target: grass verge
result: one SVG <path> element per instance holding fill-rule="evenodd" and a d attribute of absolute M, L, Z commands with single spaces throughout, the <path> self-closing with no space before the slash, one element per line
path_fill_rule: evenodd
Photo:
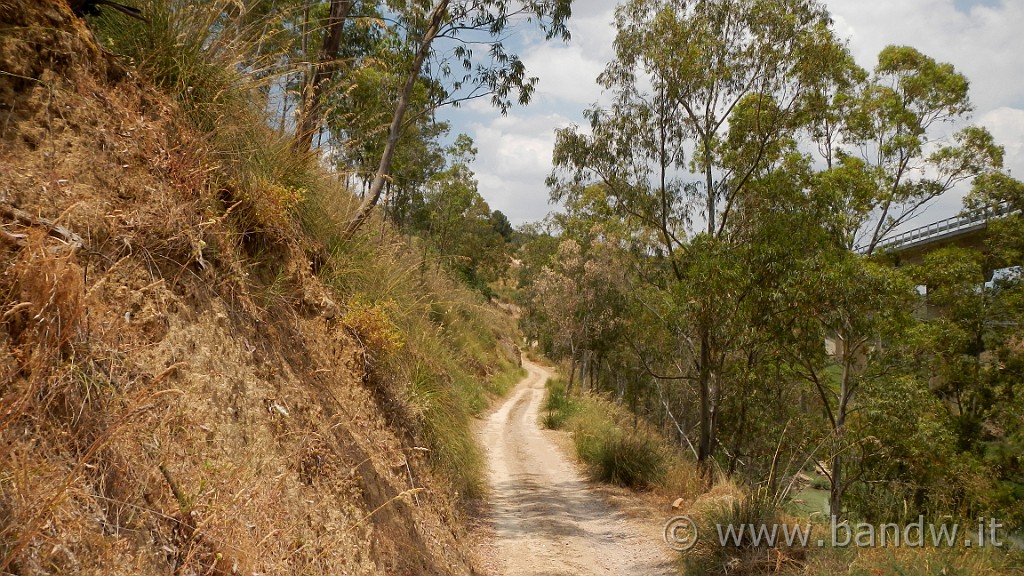
<path fill-rule="evenodd" d="M 501 397 L 505 396 L 519 382 L 528 376 L 528 371 L 517 364 L 505 366 L 503 370 L 491 378 L 487 383 L 487 387 L 490 392 L 496 396 Z"/>
<path fill-rule="evenodd" d="M 600 397 L 567 395 L 565 381 L 551 378 L 548 383 L 548 395 L 543 408 L 542 422 L 545 428 L 571 430 L 577 454 L 594 480 L 640 489 L 652 489 L 667 496 L 667 500 L 683 499 L 683 507 L 672 514 L 687 515 L 696 523 L 700 537 L 694 547 L 678 555 L 677 565 L 681 575 L 783 574 L 799 575 L 927 575 L 986 576 L 1024 574 L 1024 553 L 990 548 L 872 548 L 815 546 L 818 537 L 829 543 L 830 525 L 819 519 L 812 523 L 805 515 L 791 515 L 777 498 L 762 489 L 744 487 L 727 478 L 719 477 L 708 488 L 695 465 L 654 431 L 639 422 L 625 409 Z M 809 546 L 785 543 L 782 527 L 811 527 Z M 772 546 L 749 531 L 749 527 L 778 527 L 778 537 Z M 730 526 L 743 531 L 724 532 L 725 542 L 719 532 Z"/>
<path fill-rule="evenodd" d="M 571 430 L 577 455 L 585 465 L 591 477 L 595 480 L 637 489 L 658 489 L 677 495 L 692 494 L 699 485 L 699 477 L 694 466 L 685 460 L 662 437 L 619 405 L 597 396 L 573 397 L 567 394 L 565 381 L 551 378 L 548 383 L 548 394 L 544 407 L 542 422 L 546 428 Z"/>

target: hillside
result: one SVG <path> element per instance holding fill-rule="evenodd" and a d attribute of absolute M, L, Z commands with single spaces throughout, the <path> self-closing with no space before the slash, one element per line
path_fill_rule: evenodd
<path fill-rule="evenodd" d="M 392 271 L 418 300 L 352 286 L 369 253 L 383 275 L 404 259 L 400 241 L 383 235 L 344 250 L 329 249 L 272 197 L 291 190 L 272 178 L 247 183 L 180 107 L 129 64 L 99 48 L 90 29 L 61 0 L 0 1 L 0 205 L 3 272 L 0 287 L 0 574 L 474 574 L 460 518 L 464 488 L 444 460 L 451 451 L 436 424 L 440 419 L 458 424 L 469 409 L 451 399 L 453 382 L 441 364 L 456 361 L 480 381 L 510 365 L 514 346 L 501 342 L 501 322 L 488 320 L 473 359 L 457 358 L 453 316 L 470 317 L 434 294 L 444 291 L 450 300 L 472 297 L 441 276 Z"/>

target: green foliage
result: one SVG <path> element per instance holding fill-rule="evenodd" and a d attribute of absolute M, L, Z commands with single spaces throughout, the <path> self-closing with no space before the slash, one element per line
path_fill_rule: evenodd
<path fill-rule="evenodd" d="M 571 431 L 576 452 L 594 480 L 639 489 L 661 488 L 674 495 L 689 495 L 694 493 L 693 483 L 698 480 L 698 473 L 660 435 L 621 406 L 594 396 L 575 397 L 568 393 L 568 383 L 560 379 L 552 379 L 547 382 L 548 393 L 544 406 L 543 425 L 550 429 L 567 429 Z"/>
<path fill-rule="evenodd" d="M 1024 183 L 1002 172 L 992 172 L 974 180 L 972 191 L 965 200 L 965 206 L 972 210 L 987 207 L 1005 206 L 1013 210 L 1019 210 L 1024 204 Z M 993 267 L 1011 266 L 1024 261 L 1024 216 L 1019 211 L 991 223 L 991 232 L 985 244 Z"/>
<path fill-rule="evenodd" d="M 850 424 L 852 437 L 860 440 L 849 449 L 863 469 L 870 470 L 871 483 L 854 483 L 847 493 L 847 504 L 859 517 L 871 522 L 902 522 L 916 519 L 920 513 L 936 519 L 962 513 L 958 501 L 965 487 L 952 471 L 959 467 L 959 456 L 951 435 L 952 430 L 942 416 L 943 408 L 937 398 L 929 393 L 927 386 L 915 378 L 905 376 L 866 382 L 857 413 Z M 906 503 L 915 500 L 918 504 L 911 508 Z"/>
<path fill-rule="evenodd" d="M 898 415 L 917 410 L 920 422 L 933 430 L 926 438 L 914 438 L 913 434 L 898 433 L 895 426 L 886 426 L 881 418 L 867 419 L 880 428 L 873 434 L 890 440 L 892 447 L 902 451 L 888 465 L 880 461 L 869 461 L 875 474 L 890 481 L 888 486 L 897 498 L 913 498 L 920 508 L 936 515 L 947 514 L 962 517 L 997 516 L 1012 526 L 1019 526 L 1024 516 L 1015 492 L 1024 479 L 1024 470 L 1012 454 L 1020 454 L 1020 401 L 1012 389 L 1020 374 L 1021 354 L 1018 346 L 1020 309 L 1014 304 L 1022 292 L 1017 275 L 1009 272 L 990 285 L 986 280 L 984 255 L 971 250 L 947 248 L 929 253 L 921 266 L 911 268 L 915 281 L 928 288 L 922 306 L 923 320 L 916 329 L 909 351 L 921 357 L 920 372 L 916 378 L 918 400 L 892 411 Z M 897 479 L 909 469 L 914 482 L 908 486 Z M 879 391 L 873 404 L 880 407 L 883 401 L 894 402 Z"/>
<path fill-rule="evenodd" d="M 638 489 L 645 489 L 662 483 L 665 479 L 669 464 L 664 445 L 649 431 L 641 427 L 629 425 L 629 418 L 621 409 L 606 401 L 591 396 L 581 399 L 570 420 L 571 429 L 577 455 L 595 480 Z"/>
<path fill-rule="evenodd" d="M 1021 264 L 1024 219 L 1015 214 L 994 223 L 987 253 L 935 253 L 920 267 L 895 267 L 902 255 L 880 255 L 882 243 L 933 199 L 963 182 L 975 183 L 969 206 L 1018 206 L 1024 197 L 1020 184 L 1000 171 L 1003 153 L 985 128 L 962 125 L 971 109 L 967 79 L 952 67 L 908 47 L 885 47 L 872 73 L 860 68 L 833 31 L 821 2 L 629 0 L 616 10 L 616 56 L 598 80 L 615 95 L 611 105 L 587 109 L 588 129 L 571 127 L 557 131 L 549 186 L 567 211 L 532 231 L 520 253 L 525 329 L 547 355 L 566 361 L 585 386 L 620 396 L 634 413 L 650 418 L 696 455 L 709 474 L 718 469 L 751 485 L 772 486 L 794 470 L 820 469 L 830 488 L 830 508 L 838 515 L 892 521 L 921 514 L 965 518 L 992 513 L 1016 523 L 1020 506 L 1012 498 L 1022 484 L 1020 399 L 1011 382 L 1021 378 L 1024 305 L 1018 270 L 999 272 L 990 286 L 984 280 L 994 268 Z M 598 432 L 582 438 L 587 456 L 599 462 L 605 443 Z M 825 161 L 817 163 L 806 151 L 816 147 Z M 561 407 L 545 417 L 558 426 Z M 924 300 L 913 288 L 928 285 Z"/>
<path fill-rule="evenodd" d="M 449 160 L 447 168 L 433 175 L 426 184 L 421 212 L 422 232 L 438 255 L 440 261 L 445 263 L 471 286 L 490 296 L 488 284 L 504 276 L 508 266 L 509 258 L 506 240 L 495 226 L 502 223 L 493 219 L 493 213 L 478 191 L 477 183 L 469 166 L 475 157 L 476 149 L 468 136 L 460 134 L 453 145 L 446 150 Z"/>
<path fill-rule="evenodd" d="M 467 394 L 474 394 L 475 390 L 465 384 L 453 383 L 435 372 L 433 367 L 418 362 L 413 368 L 408 391 L 410 405 L 419 422 L 420 433 L 426 441 L 432 464 L 445 475 L 453 485 L 458 495 L 465 498 L 476 498 L 483 494 L 485 482 L 483 474 L 483 457 L 475 441 L 470 426 L 471 399 L 467 398 Z"/>
<path fill-rule="evenodd" d="M 527 370 L 515 364 L 509 364 L 504 367 L 502 371 L 488 379 L 486 385 L 489 392 L 499 397 L 504 397 L 517 383 L 526 378 L 528 374 Z"/>
<path fill-rule="evenodd" d="M 868 218 L 874 216 L 864 213 L 858 225 L 865 233 L 864 249 L 870 255 L 881 241 L 901 224 L 915 215 L 924 204 L 960 183 L 992 172 L 1002 166 L 1002 151 L 983 127 L 968 127 L 953 135 L 942 132 L 944 125 L 966 117 L 972 108 L 969 98 L 967 79 L 948 64 L 940 63 L 910 47 L 889 46 L 880 53 L 874 75 L 851 96 L 852 107 L 843 122 L 845 137 L 866 162 L 863 167 L 878 184 L 866 205 L 881 209 L 881 216 L 869 225 Z M 926 146 L 936 150 L 926 155 Z"/>
<path fill-rule="evenodd" d="M 488 393 L 500 393 L 518 373 L 509 348 L 500 342 L 516 331 L 512 320 L 426 259 L 415 238 L 402 238 L 379 221 L 372 234 L 360 235 L 346 242 L 336 235 L 340 224 L 348 218 L 350 206 L 331 197 L 311 195 L 299 209 L 307 228 L 326 245 L 330 256 L 318 273 L 348 304 L 341 320 L 362 339 L 378 343 L 366 348 L 388 350 L 388 354 L 375 354 L 373 370 L 374 384 L 389 405 L 415 430 L 428 449 L 431 461 L 465 499 L 481 496 L 484 483 L 483 460 L 470 430 L 471 416 L 485 409 L 489 401 Z"/>
<path fill-rule="evenodd" d="M 593 430 L 594 436 L 583 436 L 576 444 L 577 454 L 583 461 L 588 463 L 592 477 L 599 481 L 635 488 L 648 488 L 663 481 L 665 473 L 664 457 L 658 452 L 658 447 L 653 439 L 646 435 L 605 429 Z M 577 428 L 576 434 L 587 433 Z"/>
<path fill-rule="evenodd" d="M 387 143 L 389 126 L 397 99 L 405 82 L 412 56 L 407 47 L 400 46 L 375 26 L 349 26 L 349 34 L 359 33 L 367 38 L 360 42 L 362 53 L 352 53 L 351 44 L 344 49 L 349 52 L 344 69 L 343 89 L 336 89 L 327 95 L 329 99 L 327 126 L 332 142 L 336 143 L 332 160 L 342 169 L 351 172 L 357 181 L 367 187 L 372 180 Z M 410 95 L 409 112 L 410 120 L 400 134 L 390 172 L 388 214 L 398 224 L 408 226 L 414 223 L 416 212 L 422 205 L 423 188 L 433 175 L 443 169 L 445 152 L 440 141 L 449 131 L 449 123 L 436 120 L 430 109 L 443 95 L 440 86 L 427 76 L 419 79 Z"/>
<path fill-rule="evenodd" d="M 567 383 L 559 379 L 551 379 L 546 383 L 548 394 L 543 408 L 545 413 L 542 419 L 543 425 L 549 429 L 562 429 L 566 424 L 580 409 L 579 403 L 567 394 Z"/>

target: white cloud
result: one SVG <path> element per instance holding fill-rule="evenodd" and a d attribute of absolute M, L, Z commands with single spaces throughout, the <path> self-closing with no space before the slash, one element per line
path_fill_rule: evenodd
<path fill-rule="evenodd" d="M 1018 178 L 1024 178 L 1024 110 L 1008 107 L 1000 107 L 986 113 L 978 119 L 980 124 L 989 127 L 997 143 L 1003 146 L 1005 150 L 1004 165 Z"/>
<path fill-rule="evenodd" d="M 555 128 L 570 125 L 570 120 L 557 114 L 535 115 L 519 115 L 510 113 L 507 117 L 498 117 L 486 123 L 473 123 L 468 126 L 470 135 L 478 145 L 479 153 L 473 167 L 477 177 L 480 191 L 492 209 L 502 211 L 515 224 L 539 220 L 551 209 L 548 203 L 548 190 L 543 181 L 550 171 Z"/>
<path fill-rule="evenodd" d="M 578 2 L 574 9 L 574 13 L 570 28 L 573 35 L 572 44 L 579 46 L 588 57 L 599 62 L 603 65 L 614 57 L 614 51 L 613 42 L 615 37 L 614 16 L 615 7 L 619 3 L 615 0 L 587 0 L 587 11 L 582 10 L 583 4 Z"/>
<path fill-rule="evenodd" d="M 980 112 L 1002 105 L 1024 106 L 1024 83 L 1020 78 L 1019 54 L 1024 52 L 1024 35 L 1019 32 L 1024 19 L 1024 3 L 1014 0 L 1005 0 L 998 6 L 976 4 L 967 12 L 957 9 L 952 0 L 901 0 L 897 2 L 865 2 L 861 0 L 827 0 L 826 4 L 832 12 L 836 30 L 840 37 L 849 39 L 851 50 L 859 63 L 869 69 L 875 65 L 878 52 L 887 45 L 910 45 L 939 61 L 951 63 L 972 82 L 971 95 Z"/>
<path fill-rule="evenodd" d="M 585 55 L 582 47 L 578 45 L 566 45 L 542 44 L 534 47 L 522 58 L 530 74 L 540 78 L 534 100 L 536 104 L 566 104 L 577 105 L 597 100 L 596 95 L 600 94 L 601 89 L 595 80 L 606 64 Z"/>

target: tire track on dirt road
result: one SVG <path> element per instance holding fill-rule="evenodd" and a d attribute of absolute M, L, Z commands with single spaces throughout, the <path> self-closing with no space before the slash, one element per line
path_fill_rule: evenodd
<path fill-rule="evenodd" d="M 494 533 L 488 545 L 488 563 L 497 573 L 510 576 L 622 575 L 667 576 L 676 574 L 670 551 L 661 539 L 663 518 L 656 518 L 646 524 L 630 518 L 593 491 L 575 465 L 553 441 L 554 432 L 541 429 L 538 419 L 550 373 L 542 367 L 524 360 L 529 374 L 486 421 L 479 431 L 480 441 L 488 453 L 490 488 L 490 515 Z"/>

